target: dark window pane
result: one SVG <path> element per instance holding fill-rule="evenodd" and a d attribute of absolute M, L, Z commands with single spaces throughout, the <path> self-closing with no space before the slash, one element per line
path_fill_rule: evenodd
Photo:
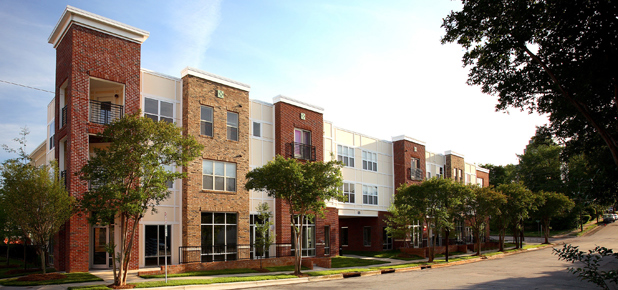
<path fill-rule="evenodd" d="M 236 220 L 237 215 L 234 213 L 227 213 L 226 216 L 226 223 L 229 224 L 237 224 L 237 218 Z"/>
<path fill-rule="evenodd" d="M 354 167 L 355 166 L 354 163 L 354 158 L 350 158 L 349 161 L 349 165 L 350 167 Z"/>
<path fill-rule="evenodd" d="M 158 116 L 154 115 L 146 114 L 146 117 L 151 119 L 156 122 L 158 121 Z"/>
<path fill-rule="evenodd" d="M 148 113 L 157 115 L 158 113 L 158 101 L 153 99 L 145 98 L 145 104 L 144 109 L 145 113 Z"/>
<path fill-rule="evenodd" d="M 201 216 L 201 223 L 204 224 L 212 224 L 213 220 L 212 215 L 213 214 L 209 212 L 207 213 L 202 213 Z"/>
<path fill-rule="evenodd" d="M 229 112 L 227 114 L 227 125 L 230 126 L 234 127 L 238 127 L 238 115 L 237 113 Z"/>
<path fill-rule="evenodd" d="M 157 233 L 158 227 L 154 225 L 146 225 L 145 228 L 145 256 L 147 257 L 152 256 L 156 256 L 157 254 Z"/>
<path fill-rule="evenodd" d="M 225 213 L 214 213 L 214 223 L 217 224 L 224 224 L 225 222 Z"/>
<path fill-rule="evenodd" d="M 234 178 L 227 178 L 226 191 L 235 192 L 236 190 L 236 179 Z"/>
<path fill-rule="evenodd" d="M 238 128 L 231 127 L 227 127 L 227 139 L 229 140 L 238 141 Z"/>
<path fill-rule="evenodd" d="M 211 107 L 202 106 L 201 109 L 201 120 L 212 122 L 213 120 L 213 116 L 212 118 L 213 112 L 213 111 Z"/>
<path fill-rule="evenodd" d="M 231 246 L 235 247 L 235 246 L 237 242 L 237 226 L 233 225 L 228 225 L 226 229 L 227 246 Z M 235 250 L 235 248 L 234 248 L 230 250 Z"/>
<path fill-rule="evenodd" d="M 161 116 L 161 121 L 163 121 L 169 123 L 173 123 L 173 119 L 172 118 L 162 117 Z"/>
<path fill-rule="evenodd" d="M 202 121 L 201 124 L 201 135 L 204 135 L 212 137 L 213 135 L 212 123 Z"/>
<path fill-rule="evenodd" d="M 161 101 L 160 104 L 160 115 L 162 116 L 171 117 L 169 118 L 173 117 L 173 104 L 171 103 Z"/>
<path fill-rule="evenodd" d="M 225 226 L 221 225 L 215 225 L 214 228 L 214 245 L 217 246 L 225 246 Z"/>
<path fill-rule="evenodd" d="M 257 122 L 253 122 L 253 136 L 257 137 L 261 137 L 261 124 Z"/>
<path fill-rule="evenodd" d="M 202 247 L 209 247 L 213 245 L 213 232 L 212 234 L 213 226 L 211 225 L 203 225 L 201 226 L 202 234 Z M 210 250 L 206 248 L 202 248 L 203 253 L 204 251 L 209 252 Z"/>
<path fill-rule="evenodd" d="M 210 190 L 214 189 L 213 188 L 213 178 L 214 177 L 205 175 L 204 177 L 203 175 L 203 189 Z"/>
<path fill-rule="evenodd" d="M 223 191 L 225 189 L 224 186 L 224 177 L 215 177 L 215 190 Z"/>

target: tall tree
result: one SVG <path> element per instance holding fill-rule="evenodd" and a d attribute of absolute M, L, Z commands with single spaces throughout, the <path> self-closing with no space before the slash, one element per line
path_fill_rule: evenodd
<path fill-rule="evenodd" d="M 443 21 L 442 26 L 446 31 L 441 43 L 456 42 L 465 49 L 463 64 L 471 67 L 467 84 L 481 86 L 483 92 L 499 96 L 497 110 L 505 110 L 511 107 L 549 115 L 551 132 L 566 144 L 589 144 L 597 136 L 603 141 L 614 162 L 614 166 L 618 166 L 618 70 L 618 17 L 618 2 L 605 0 L 586 0 L 576 1 L 542 0 L 537 1 L 523 0 L 504 1 L 486 0 L 462 0 L 463 10 L 450 13 Z"/>
<path fill-rule="evenodd" d="M 494 190 L 493 187 L 485 187 L 473 186 L 469 192 L 469 194 L 464 197 L 462 204 L 463 209 L 461 210 L 464 219 L 470 226 L 473 231 L 476 242 L 477 255 L 481 256 L 481 233 L 487 228 L 488 218 L 498 216 L 502 213 L 500 209 L 507 203 L 507 197 L 500 192 Z"/>
<path fill-rule="evenodd" d="M 385 219 L 386 227 L 387 234 L 394 239 L 400 239 L 404 241 L 404 247 L 409 247 L 408 240 L 411 235 L 411 229 L 410 225 L 414 224 L 418 219 L 413 218 L 407 214 L 405 214 L 409 212 L 408 205 L 401 205 L 397 206 L 393 203 L 388 209 L 389 215 L 387 215 Z"/>
<path fill-rule="evenodd" d="M 155 122 L 136 113 L 117 120 L 107 126 L 99 137 L 110 142 L 106 149 L 95 149 L 95 154 L 80 171 L 81 179 L 90 182 L 89 189 L 80 201 L 82 209 L 89 214 L 89 221 L 93 224 L 107 225 L 115 221 L 115 227 L 120 237 L 120 245 L 111 244 L 110 248 L 117 251 L 112 255 L 114 278 L 114 284 L 120 286 L 125 285 L 134 238 L 137 233 L 138 224 L 148 209 L 155 211 L 158 204 L 169 197 L 167 182 L 186 177 L 186 172 L 171 172 L 166 170 L 164 166 L 185 166 L 199 155 L 202 148 L 192 136 L 182 134 L 181 129 L 167 122 Z"/>
<path fill-rule="evenodd" d="M 508 224 L 511 226 L 514 238 L 516 242 L 516 248 L 520 248 L 524 245 L 522 244 L 523 234 L 523 221 L 529 217 L 532 211 L 536 209 L 535 201 L 536 201 L 534 194 L 521 183 L 513 183 L 509 184 L 502 184 L 495 189 L 507 196 L 507 204 L 503 207 L 504 211 L 503 213 L 508 220 Z"/>
<path fill-rule="evenodd" d="M 275 159 L 262 166 L 247 173 L 246 177 L 248 181 L 244 187 L 248 190 L 259 190 L 267 192 L 269 196 L 274 197 L 281 200 L 289 205 L 290 223 L 293 229 L 295 237 L 295 275 L 301 275 L 302 249 L 302 236 L 303 226 L 308 218 L 318 215 L 323 215 L 327 200 L 334 199 L 343 201 L 345 197 L 342 192 L 343 181 L 341 171 L 342 162 L 336 161 L 325 162 L 321 161 L 304 163 L 292 158 L 287 159 L 279 155 Z"/>
<path fill-rule="evenodd" d="M 543 191 L 562 191 L 562 174 L 561 170 L 562 164 L 560 158 L 560 154 L 563 149 L 553 141 L 550 136 L 543 136 L 542 127 L 537 129 L 537 134 L 531 138 L 530 142 L 526 147 L 524 154 L 518 155 L 519 163 L 518 170 L 520 179 L 528 189 L 534 192 Z"/>
<path fill-rule="evenodd" d="M 256 230 L 255 237 L 255 257 L 268 257 L 267 253 L 270 247 L 274 241 L 274 235 L 271 233 L 270 228 L 273 224 L 271 220 L 272 216 L 273 216 L 267 202 L 263 202 L 258 205 L 257 210 L 258 213 L 256 217 L 255 226 Z M 260 260 L 260 268 L 262 268 L 262 264 Z"/>
<path fill-rule="evenodd" d="M 46 274 L 46 259 L 52 237 L 71 216 L 73 212 L 74 198 L 69 196 L 64 186 L 64 181 L 59 178 L 57 165 L 36 167 L 29 162 L 25 163 L 18 159 L 9 159 L 2 164 L 0 195 L 2 199 L 2 207 L 8 215 L 8 220 L 19 227 L 24 234 L 28 234 L 33 243 L 37 248 L 37 252 L 40 256 L 42 272 Z"/>
<path fill-rule="evenodd" d="M 543 232 L 545 239 L 545 244 L 549 243 L 548 239 L 550 231 L 550 223 L 551 219 L 562 216 L 568 213 L 575 205 L 573 201 L 565 195 L 561 193 L 541 191 L 537 193 L 540 202 L 537 204 L 537 208 L 534 212 L 534 216 L 535 216 L 541 220 L 543 224 Z"/>
<path fill-rule="evenodd" d="M 443 231 L 454 229 L 454 220 L 456 213 L 455 209 L 458 208 L 462 200 L 462 185 L 450 179 L 443 179 L 433 178 L 425 181 L 419 184 L 408 185 L 404 184 L 399 188 L 395 198 L 394 203 L 398 210 L 412 219 L 422 220 L 429 230 L 429 238 L 432 240 L 429 255 L 428 262 L 433 262 L 435 254 L 436 239 L 431 237 L 434 233 L 436 236 Z"/>
<path fill-rule="evenodd" d="M 490 170 L 489 177 L 489 185 L 496 186 L 503 184 L 507 184 L 513 182 L 517 180 L 517 165 L 511 164 L 504 165 L 482 164 L 479 166 Z"/>

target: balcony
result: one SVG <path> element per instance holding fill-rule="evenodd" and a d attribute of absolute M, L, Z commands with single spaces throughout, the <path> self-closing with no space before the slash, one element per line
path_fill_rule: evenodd
<path fill-rule="evenodd" d="M 106 125 L 117 119 L 122 118 L 124 113 L 122 105 L 113 104 L 109 102 L 103 102 L 92 100 L 90 100 L 90 111 L 89 122 L 93 123 Z"/>
<path fill-rule="evenodd" d="M 312 161 L 316 161 L 316 155 L 315 146 L 310 145 L 301 143 L 292 142 L 290 143 L 286 143 L 286 152 L 285 156 L 290 158 L 294 158 L 302 160 Z"/>
<path fill-rule="evenodd" d="M 423 170 L 419 168 L 409 168 L 409 175 L 412 181 L 413 180 L 422 180 L 423 178 Z"/>
<path fill-rule="evenodd" d="M 60 172 L 60 178 L 64 180 L 64 186 L 66 190 L 67 188 L 67 183 L 68 185 L 67 176 L 67 170 L 63 170 L 61 171 Z"/>

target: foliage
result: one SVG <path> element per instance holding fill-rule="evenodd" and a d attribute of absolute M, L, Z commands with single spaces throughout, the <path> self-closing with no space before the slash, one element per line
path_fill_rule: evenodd
<path fill-rule="evenodd" d="M 606 257 L 612 257 L 618 260 L 618 253 L 615 253 L 610 249 L 598 246 L 586 253 L 584 251 L 580 251 L 578 246 L 573 246 L 570 244 L 565 244 L 562 249 L 553 248 L 553 253 L 559 257 L 559 260 L 563 260 L 571 263 L 578 262 L 582 262 L 585 266 L 576 268 L 574 267 L 567 267 L 568 271 L 579 277 L 583 281 L 591 282 L 604 289 L 610 289 L 610 283 L 618 285 L 618 271 L 614 269 L 606 271 L 602 270 L 599 263 Z"/>
<path fill-rule="evenodd" d="M 259 272 L 254 269 L 242 268 L 236 269 L 225 269 L 217 270 L 195 271 L 185 272 L 181 273 L 167 274 L 168 279 L 169 278 L 181 277 L 202 276 L 228 275 L 236 274 L 257 273 Z M 144 279 L 161 278 L 165 278 L 166 274 L 156 274 L 154 275 L 140 275 L 139 277 Z"/>
<path fill-rule="evenodd" d="M 73 213 L 74 198 L 68 195 L 64 185 L 64 180 L 60 178 L 57 163 L 35 167 L 30 158 L 26 153 L 26 137 L 29 132 L 25 127 L 21 133 L 21 137 L 14 139 L 22 146 L 16 150 L 3 145 L 4 149 L 10 152 L 19 154 L 19 158 L 9 159 L 2 163 L 0 186 L 1 208 L 6 218 L 3 224 L 3 235 L 9 238 L 17 236 L 17 232 L 21 231 L 22 235 L 27 235 L 37 247 L 37 251 L 41 260 L 41 268 L 46 274 L 47 266 L 46 259 L 52 237 L 56 234 Z M 8 245 L 7 247 L 7 263 L 8 261 Z"/>
<path fill-rule="evenodd" d="M 550 137 L 543 136 L 542 127 L 537 129 L 537 133 L 526 147 L 524 154 L 518 155 L 519 163 L 518 170 L 520 179 L 528 189 L 534 192 L 543 191 L 562 191 L 561 166 L 560 155 L 562 148 L 555 143 Z"/>
<path fill-rule="evenodd" d="M 458 209 L 465 187 L 451 179 L 443 179 L 434 178 L 424 181 L 420 184 L 408 185 L 404 184 L 398 189 L 398 193 L 395 196 L 394 205 L 401 214 L 407 216 L 413 220 L 422 220 L 428 227 L 431 231 L 435 231 L 436 235 L 446 229 L 454 229 L 454 224 L 455 210 Z M 434 252 L 436 239 L 432 239 L 432 245 L 430 249 L 428 262 L 432 262 L 434 258 Z"/>
<path fill-rule="evenodd" d="M 489 185 L 493 186 L 497 186 L 501 184 L 506 184 L 511 183 L 517 180 L 517 171 L 518 173 L 517 165 L 510 164 L 504 165 L 494 165 L 489 163 L 487 164 L 480 164 L 479 166 L 486 169 L 490 170 L 489 175 Z"/>
<path fill-rule="evenodd" d="M 112 255 L 115 285 L 125 285 L 127 272 L 134 238 L 137 233 L 137 226 L 148 209 L 155 211 L 155 206 L 170 196 L 167 183 L 176 179 L 185 177 L 186 173 L 169 171 L 163 166 L 185 166 L 199 155 L 202 148 L 192 136 L 183 135 L 181 129 L 172 124 L 164 122 L 155 122 L 136 113 L 117 120 L 105 128 L 99 137 L 110 142 L 109 148 L 103 149 L 95 148 L 95 154 L 80 171 L 81 179 L 90 182 L 89 189 L 80 201 L 82 210 L 90 214 L 89 219 L 91 224 L 107 225 L 116 220 L 115 226 L 120 236 L 120 245 L 111 244 L 109 248 L 117 250 L 116 254 Z"/>
<path fill-rule="evenodd" d="M 387 226 L 386 229 L 388 235 L 395 239 L 400 239 L 404 241 L 404 247 L 408 247 L 410 243 L 408 243 L 411 233 L 411 229 L 409 225 L 413 224 L 417 220 L 405 213 L 409 212 L 408 205 L 402 204 L 399 206 L 395 206 L 395 204 L 391 204 L 388 209 L 389 215 L 386 216 L 385 220 L 384 220 Z"/>
<path fill-rule="evenodd" d="M 465 196 L 462 203 L 463 207 L 462 214 L 464 220 L 468 222 L 471 229 L 473 230 L 476 242 L 477 255 L 481 256 L 481 234 L 487 227 L 488 219 L 493 216 L 497 216 L 502 214 L 501 210 L 506 204 L 507 198 L 503 193 L 495 191 L 492 187 L 483 187 L 473 186 L 469 192 L 469 194 Z"/>
<path fill-rule="evenodd" d="M 512 183 L 508 184 L 502 184 L 495 189 L 507 196 L 507 203 L 500 208 L 501 214 L 497 217 L 498 221 L 496 224 L 500 233 L 500 250 L 503 251 L 504 236 L 506 228 L 510 226 L 512 229 L 515 240 L 518 241 L 520 233 L 523 229 L 522 224 L 523 220 L 529 217 L 530 213 L 535 209 L 535 197 L 532 192 L 525 187 L 522 183 Z M 522 248 L 521 239 L 518 244 L 516 242 L 516 248 Z"/>
<path fill-rule="evenodd" d="M 257 210 L 258 212 L 256 224 L 255 250 L 258 257 L 265 256 L 266 251 L 270 248 L 274 241 L 274 235 L 270 231 L 270 227 L 274 224 L 271 220 L 272 214 L 268 205 L 266 202 L 258 204 Z"/>
<path fill-rule="evenodd" d="M 537 193 L 540 202 L 537 204 L 537 208 L 534 214 L 537 218 L 541 220 L 543 225 L 543 231 L 545 239 L 545 244 L 549 243 L 548 239 L 550 230 L 550 222 L 552 218 L 563 216 L 567 214 L 575 205 L 573 201 L 565 195 L 561 193 L 541 191 Z"/>
<path fill-rule="evenodd" d="M 66 278 L 53 280 L 33 281 L 15 281 L 15 279 L 10 279 L 1 281 L 0 284 L 7 286 L 32 286 L 49 285 L 53 285 L 73 283 L 80 283 L 98 281 L 102 281 L 104 280 L 92 274 L 83 272 L 76 272 L 74 273 L 65 273 Z"/>
<path fill-rule="evenodd" d="M 578 144 L 584 147 L 594 139 L 599 137 L 605 144 L 603 150 L 611 152 L 614 166 L 618 165 L 618 75 L 615 68 L 618 64 L 618 41 L 616 13 L 618 9 L 618 2 L 603 0 L 565 1 L 546 0 L 534 1 L 525 0 L 505 1 L 481 0 L 462 0 L 463 11 L 451 12 L 444 20 L 442 26 L 446 31 L 442 43 L 457 42 L 465 49 L 463 64 L 472 67 L 469 74 L 468 83 L 472 85 L 480 85 L 484 93 L 499 95 L 497 109 L 502 110 L 512 107 L 549 115 L 551 133 L 569 146 Z"/>
<path fill-rule="evenodd" d="M 245 175 L 248 181 L 244 187 L 248 190 L 261 190 L 267 192 L 269 196 L 282 200 L 289 205 L 290 222 L 296 238 L 295 265 L 295 274 L 299 276 L 301 269 L 301 238 L 302 228 L 307 218 L 316 215 L 322 215 L 326 205 L 325 201 L 330 199 L 345 200 L 341 188 L 343 184 L 341 169 L 342 163 L 334 160 L 327 162 L 319 161 L 302 163 L 295 159 L 287 159 L 282 156 L 278 156 L 265 165 L 254 169 Z"/>

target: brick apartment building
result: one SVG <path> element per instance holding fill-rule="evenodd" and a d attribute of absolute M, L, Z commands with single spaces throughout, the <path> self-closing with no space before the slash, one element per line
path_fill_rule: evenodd
<path fill-rule="evenodd" d="M 108 145 L 96 136 L 107 124 L 124 115 L 142 110 L 145 117 L 158 121 L 173 122 L 204 145 L 203 155 L 184 168 L 168 168 L 188 172 L 188 177 L 169 184 L 170 197 L 157 207 L 157 213 L 148 213 L 139 225 L 139 238 L 135 240 L 131 269 L 137 268 L 193 261 L 207 262 L 254 258 L 255 225 L 258 221 L 256 207 L 264 201 L 273 209 L 276 243 L 270 251 L 279 255 L 294 252 L 289 213 L 286 204 L 263 193 L 244 190 L 246 172 L 265 164 L 277 155 L 309 161 L 330 160 L 331 155 L 343 162 L 344 193 L 348 198 L 347 202 L 328 202 L 325 217 L 307 222 L 303 235 L 303 256 L 322 257 L 338 255 L 340 250 L 376 251 L 395 248 L 398 242 L 386 236 L 384 218 L 397 187 L 404 183 L 418 183 L 427 178 L 444 177 L 488 187 L 488 171 L 465 161 L 464 156 L 456 152 L 433 153 L 426 150 L 424 142 L 402 135 L 387 141 L 337 127 L 323 118 L 323 108 L 284 96 L 276 96 L 271 104 L 249 98 L 249 85 L 193 68 L 185 68 L 177 78 L 140 68 L 141 45 L 149 36 L 148 32 L 68 5 L 48 40 L 56 49 L 56 95 L 48 106 L 48 139 L 31 154 L 38 164 L 57 159 L 69 193 L 78 198 L 89 186 L 74 175 L 86 162 L 96 148 L 104 148 Z M 53 262 L 57 269 L 69 272 L 87 271 L 94 268 L 109 268 L 111 260 L 104 245 L 119 239 L 112 226 L 89 225 L 85 217 L 75 215 L 54 239 Z M 411 244 L 415 247 L 422 247 L 427 237 L 420 224 L 415 224 Z M 471 234 L 462 223 L 458 238 L 465 241 Z M 166 224 L 169 235 L 164 235 Z"/>

